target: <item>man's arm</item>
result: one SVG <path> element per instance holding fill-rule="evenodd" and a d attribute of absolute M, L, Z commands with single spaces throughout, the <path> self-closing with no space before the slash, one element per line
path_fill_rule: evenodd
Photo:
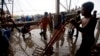
<path fill-rule="evenodd" d="M 82 20 L 81 20 L 76 23 L 80 24 L 82 23 Z"/>
<path fill-rule="evenodd" d="M 78 23 L 76 22 L 74 21 L 76 20 L 71 20 L 71 22 L 75 27 L 75 28 L 81 32 L 84 32 L 87 31 L 83 28 L 79 27 Z"/>
<path fill-rule="evenodd" d="M 42 17 L 41 19 L 37 25 L 40 25 L 42 23 L 43 19 Z"/>

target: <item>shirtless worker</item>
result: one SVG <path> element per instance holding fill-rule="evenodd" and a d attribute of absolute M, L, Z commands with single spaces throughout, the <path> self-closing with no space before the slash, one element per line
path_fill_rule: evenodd
<path fill-rule="evenodd" d="M 94 7 L 94 3 L 92 2 L 87 2 L 82 5 L 82 9 L 81 12 L 84 17 L 85 18 L 81 19 L 80 24 L 81 22 L 82 26 L 81 28 L 76 21 L 75 23 L 75 20 L 71 20 L 71 22 L 76 28 L 76 29 L 82 33 L 82 42 L 79 49 L 76 53 L 75 56 L 91 56 L 91 48 L 94 44 L 95 40 L 94 36 L 94 32 L 97 20 L 97 19 L 92 16 L 91 13 Z"/>

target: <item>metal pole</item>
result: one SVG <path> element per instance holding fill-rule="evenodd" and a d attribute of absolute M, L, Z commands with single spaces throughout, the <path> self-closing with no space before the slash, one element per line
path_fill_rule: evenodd
<path fill-rule="evenodd" d="M 12 0 L 12 16 L 13 18 L 13 14 L 14 6 L 14 0 Z"/>
<path fill-rule="evenodd" d="M 4 0 L 1 0 L 1 17 L 3 14 L 3 9 L 4 5 L 2 4 L 4 4 Z"/>
<path fill-rule="evenodd" d="M 56 23 L 58 23 L 58 19 L 59 13 L 59 4 L 60 0 L 56 0 L 56 21 L 57 19 Z M 59 48 L 59 42 L 56 43 L 56 48 Z"/>
<path fill-rule="evenodd" d="M 4 0 L 1 0 L 1 10 L 0 14 L 1 18 L 0 19 L 2 24 L 3 22 L 3 16 L 4 12 L 3 9 L 4 5 L 2 4 L 4 4 Z"/>
<path fill-rule="evenodd" d="M 69 5 L 69 10 L 70 12 L 71 4 L 71 0 L 68 2 L 70 2 Z"/>
<path fill-rule="evenodd" d="M 59 8 L 60 0 L 56 0 L 56 14 L 59 15 L 59 10 L 60 6 Z"/>
<path fill-rule="evenodd" d="M 59 10 L 60 6 L 59 7 L 60 1 L 61 0 L 56 0 L 56 21 L 57 19 L 56 23 L 60 23 L 58 21 L 59 14 Z M 57 41 L 56 44 L 56 48 L 59 48 L 59 41 Z M 57 50 L 56 56 L 59 56 L 59 52 Z"/>

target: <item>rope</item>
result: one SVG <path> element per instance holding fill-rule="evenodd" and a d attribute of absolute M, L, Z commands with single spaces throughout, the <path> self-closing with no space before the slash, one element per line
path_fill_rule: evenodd
<path fill-rule="evenodd" d="M 31 8 L 33 9 L 32 10 L 38 11 L 34 9 L 30 4 L 28 1 L 29 0 L 25 0 L 30 7 Z"/>

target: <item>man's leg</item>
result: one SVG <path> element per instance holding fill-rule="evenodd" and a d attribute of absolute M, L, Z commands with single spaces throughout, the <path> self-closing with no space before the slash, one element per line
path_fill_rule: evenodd
<path fill-rule="evenodd" d="M 95 44 L 96 44 L 99 38 L 100 32 L 98 29 L 97 31 L 95 40 Z"/>
<path fill-rule="evenodd" d="M 82 43 L 80 47 L 75 56 L 91 56 L 91 49 L 94 44 L 94 40 L 95 41 L 92 37 L 92 39 L 86 39 L 87 38 L 89 37 L 86 37 L 85 39 L 82 39 Z"/>
<path fill-rule="evenodd" d="M 76 30 L 76 34 L 75 37 L 78 37 L 79 32 L 80 31 Z"/>
<path fill-rule="evenodd" d="M 44 40 L 47 40 L 46 35 L 46 28 L 43 29 L 43 34 Z"/>

